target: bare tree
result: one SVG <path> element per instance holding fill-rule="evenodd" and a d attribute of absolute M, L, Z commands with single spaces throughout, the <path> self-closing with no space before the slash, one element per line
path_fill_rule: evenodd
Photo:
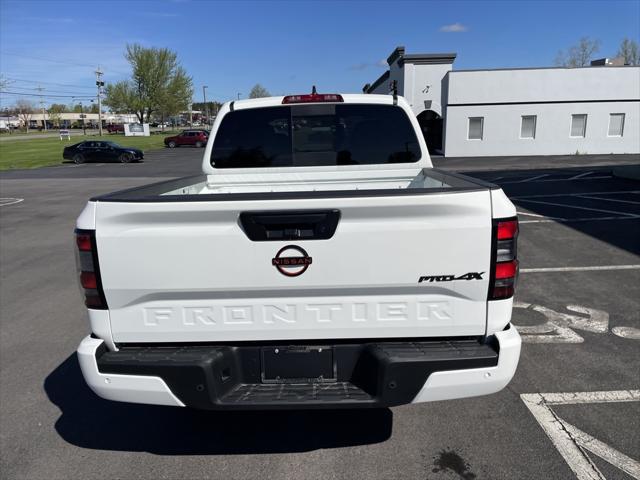
<path fill-rule="evenodd" d="M 259 84 L 256 84 L 251 90 L 249 94 L 249 98 L 257 98 L 268 97 L 272 95 L 261 85 Z"/>
<path fill-rule="evenodd" d="M 624 63 L 627 65 L 640 65 L 640 57 L 638 44 L 634 39 L 624 38 L 618 50 L 617 57 L 621 57 L 624 58 Z"/>
<path fill-rule="evenodd" d="M 10 85 L 10 82 L 4 75 L 0 74 L 0 90 L 4 90 L 6 88 Z"/>
<path fill-rule="evenodd" d="M 570 47 L 565 51 L 563 50 L 559 51 L 555 61 L 556 65 L 566 67 L 581 67 L 589 65 L 592 56 L 599 51 L 600 45 L 600 40 L 594 39 L 587 37 L 582 37 L 577 44 Z"/>
<path fill-rule="evenodd" d="M 16 109 L 18 117 L 20 121 L 24 126 L 27 133 L 29 129 L 29 124 L 33 114 L 35 110 L 33 103 L 28 100 L 23 99 L 19 99 L 16 103 L 15 109 Z"/>

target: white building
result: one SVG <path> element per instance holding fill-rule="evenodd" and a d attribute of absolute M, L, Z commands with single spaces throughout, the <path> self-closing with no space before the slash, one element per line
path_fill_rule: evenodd
<path fill-rule="evenodd" d="M 36 128 L 43 126 L 43 121 L 45 118 L 48 124 L 73 125 L 82 124 L 84 114 L 84 122 L 88 125 L 97 125 L 99 121 L 99 117 L 98 113 L 67 112 L 54 115 L 48 112 L 43 113 L 39 112 L 34 112 L 29 117 L 30 127 Z M 102 121 L 104 125 L 113 124 L 138 123 L 138 117 L 134 114 L 117 114 L 104 112 L 102 115 Z"/>
<path fill-rule="evenodd" d="M 595 66 L 580 68 L 534 68 L 475 70 L 452 70 L 456 54 L 405 54 L 404 47 L 397 47 L 388 59 L 389 70 L 371 85 L 367 84 L 362 90 L 368 93 L 390 93 L 390 83 L 396 79 L 398 93 L 408 100 L 418 118 L 431 151 L 442 151 L 447 157 L 469 156 L 640 153 L 640 66 L 613 66 L 607 61 L 593 62 Z"/>
<path fill-rule="evenodd" d="M 8 116 L 0 116 L 0 130 L 7 130 L 11 128 L 18 128 L 20 125 L 20 121 L 18 117 L 10 116 L 6 115 Z"/>

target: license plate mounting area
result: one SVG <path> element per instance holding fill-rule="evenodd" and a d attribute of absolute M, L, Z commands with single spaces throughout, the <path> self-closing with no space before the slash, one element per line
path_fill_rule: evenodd
<path fill-rule="evenodd" d="M 327 383 L 336 382 L 336 367 L 333 348 L 325 346 L 278 346 L 274 347 L 263 347 L 261 351 L 261 375 L 263 383 Z"/>

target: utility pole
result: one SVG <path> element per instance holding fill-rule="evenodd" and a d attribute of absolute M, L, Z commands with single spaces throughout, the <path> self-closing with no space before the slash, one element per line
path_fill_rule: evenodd
<path fill-rule="evenodd" d="M 190 102 L 189 107 L 189 127 L 191 127 L 193 122 L 193 116 L 192 118 L 193 113 L 193 109 L 192 111 L 193 106 Z"/>
<path fill-rule="evenodd" d="M 44 106 L 44 101 L 42 95 L 39 102 L 41 107 L 41 108 L 43 116 L 43 126 L 45 131 L 47 131 L 46 118 Z M 39 86 L 35 89 L 38 90 L 40 94 L 44 89 L 43 87 Z"/>
<path fill-rule="evenodd" d="M 211 123 L 210 122 L 208 110 L 208 107 L 206 97 L 206 89 L 208 88 L 207 86 L 203 86 L 203 96 L 204 102 L 205 112 L 207 119 L 207 124 Z"/>
<path fill-rule="evenodd" d="M 99 66 L 95 72 L 96 76 L 97 95 L 98 105 L 98 114 L 99 136 L 103 136 L 102 122 L 101 101 L 102 91 L 102 87 L 104 87 L 104 82 L 102 81 L 102 77 L 103 73 Z"/>
<path fill-rule="evenodd" d="M 86 137 L 86 120 L 83 108 L 83 104 L 81 100 L 80 102 L 81 112 L 81 116 L 83 124 L 83 133 Z"/>
<path fill-rule="evenodd" d="M 237 93 L 237 99 L 239 100 L 241 96 L 241 93 Z"/>

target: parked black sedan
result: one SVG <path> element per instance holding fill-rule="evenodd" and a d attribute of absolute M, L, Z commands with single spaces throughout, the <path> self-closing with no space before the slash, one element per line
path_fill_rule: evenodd
<path fill-rule="evenodd" d="M 63 158 L 72 161 L 77 164 L 88 162 L 116 162 L 127 163 L 135 161 L 141 161 L 143 158 L 143 152 L 137 148 L 124 147 L 110 141 L 86 141 L 66 147 L 63 152 Z"/>

